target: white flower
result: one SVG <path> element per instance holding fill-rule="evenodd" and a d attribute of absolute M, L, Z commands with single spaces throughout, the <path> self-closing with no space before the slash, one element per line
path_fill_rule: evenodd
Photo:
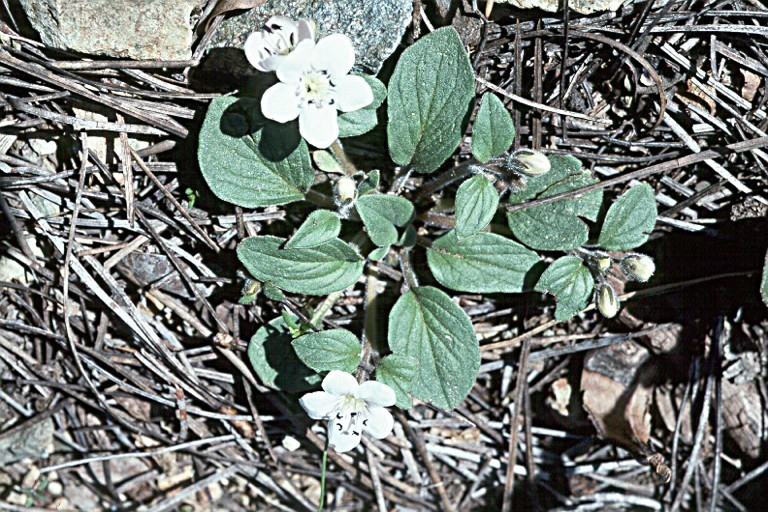
<path fill-rule="evenodd" d="M 373 101 L 373 92 L 363 77 L 347 75 L 355 62 L 354 50 L 351 40 L 344 34 L 332 34 L 315 43 L 311 38 L 300 41 L 294 50 L 284 58 L 277 70 L 277 76 L 280 82 L 268 89 L 262 97 L 261 104 L 262 112 L 267 118 L 283 123 L 299 118 L 299 129 L 302 136 L 311 144 L 319 148 L 328 148 L 338 137 L 337 110 L 348 112 L 363 108 Z"/>
<path fill-rule="evenodd" d="M 247 39 L 244 48 L 246 56 L 250 64 L 260 71 L 265 72 L 275 71 L 286 57 L 296 46 L 301 40 L 314 40 L 314 25 L 311 21 L 302 19 L 297 22 L 283 16 L 272 16 L 261 31 L 252 33 Z"/>
<path fill-rule="evenodd" d="M 394 420 L 390 412 L 384 408 L 396 404 L 396 395 L 392 388 L 380 382 L 369 381 L 359 384 L 350 373 L 334 370 L 325 377 L 321 386 L 325 390 L 306 394 L 298 401 L 312 419 L 330 419 L 328 430 L 329 446 L 338 452 L 346 452 L 356 447 L 361 441 L 362 432 L 366 431 L 375 438 L 382 439 L 390 434 L 394 425 Z"/>

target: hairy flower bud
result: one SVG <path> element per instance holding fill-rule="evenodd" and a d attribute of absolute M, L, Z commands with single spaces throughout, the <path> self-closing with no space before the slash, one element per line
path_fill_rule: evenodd
<path fill-rule="evenodd" d="M 607 284 L 602 284 L 598 289 L 596 295 L 596 304 L 598 309 L 603 316 L 607 318 L 613 318 L 619 310 L 620 304 L 613 288 Z"/>
<path fill-rule="evenodd" d="M 612 263 L 612 259 L 608 256 L 600 256 L 595 259 L 595 266 L 601 273 L 605 273 L 610 267 Z"/>
<path fill-rule="evenodd" d="M 532 177 L 542 175 L 550 171 L 551 165 L 549 160 L 546 155 L 538 151 L 530 150 L 519 150 L 512 156 L 517 166 L 518 172 L 527 176 Z"/>
<path fill-rule="evenodd" d="M 347 176 L 343 176 L 336 181 L 336 198 L 342 203 L 348 203 L 354 201 L 357 195 L 357 184 L 355 180 Z"/>
<path fill-rule="evenodd" d="M 620 265 L 622 270 L 627 276 L 630 279 L 642 282 L 647 282 L 653 274 L 655 270 L 655 265 L 653 259 L 643 254 L 629 254 L 622 259 Z"/>

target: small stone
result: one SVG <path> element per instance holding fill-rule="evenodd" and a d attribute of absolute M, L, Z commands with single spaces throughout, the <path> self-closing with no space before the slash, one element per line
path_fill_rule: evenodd
<path fill-rule="evenodd" d="M 38 32 L 43 43 L 53 48 L 104 56 L 142 60 L 190 60 L 193 35 L 191 17 L 193 10 L 200 5 L 200 0 L 19 0 L 32 27 Z"/>
<path fill-rule="evenodd" d="M 590 14 L 609 10 L 616 11 L 622 4 L 624 0 L 569 0 L 569 8 L 581 14 Z M 532 9 L 536 8 L 551 12 L 556 12 L 560 10 L 561 0 L 496 0 L 497 4 L 506 3 L 512 6 L 524 9 Z"/>
<path fill-rule="evenodd" d="M 300 442 L 293 437 L 288 435 L 283 438 L 281 445 L 287 450 L 291 452 L 298 450 L 301 447 Z"/>
<path fill-rule="evenodd" d="M 0 438 L 0 467 L 23 459 L 28 457 L 37 458 L 47 458 L 49 454 L 53 451 L 53 441 L 54 425 L 52 419 L 46 419 L 11 435 Z M 35 466 L 31 466 L 28 475 L 33 483 L 39 476 L 39 471 Z M 34 469 L 38 472 L 36 474 L 32 473 Z"/>
<path fill-rule="evenodd" d="M 246 39 L 252 32 L 260 29 L 271 15 L 283 15 L 296 20 L 302 18 L 311 20 L 316 23 L 319 39 L 331 33 L 343 33 L 350 37 L 356 49 L 356 68 L 372 73 L 377 73 L 383 62 L 398 46 L 406 28 L 411 23 L 412 0 L 326 0 L 322 1 L 310 0 L 270 0 L 264 4 L 241 15 L 226 20 L 221 26 L 214 37 L 211 46 L 215 48 L 232 47 L 242 49 Z"/>

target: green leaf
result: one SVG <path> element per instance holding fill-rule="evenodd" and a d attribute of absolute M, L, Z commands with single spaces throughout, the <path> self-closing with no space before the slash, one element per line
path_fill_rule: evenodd
<path fill-rule="evenodd" d="M 345 173 L 341 165 L 329 151 L 325 150 L 317 150 L 312 152 L 312 157 L 318 169 L 327 173 L 336 174 L 345 174 Z"/>
<path fill-rule="evenodd" d="M 237 251 L 238 257 L 252 275 L 263 282 L 270 281 L 276 286 L 289 292 L 310 295 L 323 295 L 336 291 L 342 290 L 355 283 L 362 274 L 363 260 L 355 250 L 342 240 L 335 239 L 323 245 L 311 248 L 291 249 L 280 249 L 286 239 L 270 236 L 258 236 L 245 239 L 238 246 Z"/>
<path fill-rule="evenodd" d="M 286 249 L 312 248 L 329 242 L 340 234 L 341 223 L 337 214 L 328 210 L 315 210 L 306 219 L 291 238 L 285 245 Z"/>
<path fill-rule="evenodd" d="M 380 180 L 380 170 L 371 170 L 367 175 L 365 179 L 359 184 L 358 189 L 358 195 L 360 196 L 374 191 L 378 189 Z"/>
<path fill-rule="evenodd" d="M 491 158 L 505 152 L 514 143 L 514 124 L 511 116 L 501 100 L 492 93 L 484 93 L 473 127 L 472 136 L 472 155 L 483 164 Z"/>
<path fill-rule="evenodd" d="M 423 37 L 403 52 L 396 66 L 389 83 L 388 116 L 388 140 L 390 155 L 397 164 L 404 165 L 410 163 L 417 172 L 430 173 L 437 169 L 454 151 L 462 141 L 466 117 L 475 93 L 473 70 L 458 33 L 452 28 L 446 26 Z"/>
<path fill-rule="evenodd" d="M 763 271 L 761 285 L 760 289 L 763 302 L 768 306 L 768 252 L 766 255 Z"/>
<path fill-rule="evenodd" d="M 579 247 L 588 241 L 589 228 L 579 217 L 596 220 L 602 202 L 602 189 L 597 189 L 577 198 L 570 198 L 544 205 L 507 213 L 508 225 L 517 239 L 533 249 L 548 250 L 566 250 Z M 550 156 L 551 169 L 548 173 L 527 179 L 524 188 L 510 193 L 510 204 L 520 204 L 533 199 L 543 198 L 583 187 L 598 182 L 588 170 L 582 169 L 581 162 L 570 156 Z"/>
<path fill-rule="evenodd" d="M 479 233 L 464 239 L 458 240 L 455 231 L 451 231 L 434 242 L 427 252 L 428 265 L 437 280 L 444 286 L 453 290 L 474 293 L 517 293 L 522 292 L 526 274 L 541 260 L 536 253 L 517 243 L 496 234 L 486 233 Z"/>
<path fill-rule="evenodd" d="M 469 318 L 464 311 L 439 289 L 432 287 L 416 287 L 400 297 L 392 309 L 389 317 L 388 334 L 388 343 L 393 352 L 415 358 L 419 364 L 413 383 L 412 393 L 415 398 L 432 403 L 438 407 L 453 408 L 460 404 L 470 391 L 478 373 L 480 362 L 479 346 Z"/>
<path fill-rule="evenodd" d="M 291 344 L 292 338 L 289 327 L 282 317 L 278 317 L 258 329 L 251 339 L 248 348 L 248 356 L 256 373 L 265 385 L 273 389 L 294 392 L 305 391 L 320 382 L 321 378 L 298 358 Z M 298 322 L 298 317 L 292 316 L 291 321 Z"/>
<path fill-rule="evenodd" d="M 631 188 L 616 199 L 609 209 L 602 227 L 598 242 L 599 246 L 609 250 L 623 251 L 633 249 L 645 243 L 648 239 L 656 223 L 657 211 L 653 188 L 647 184 L 641 184 Z"/>
<path fill-rule="evenodd" d="M 313 182 L 314 174 L 306 144 L 302 141 L 286 156 L 274 162 L 264 155 L 260 144 L 264 128 L 249 134 L 247 118 L 233 105 L 239 100 L 232 97 L 219 97 L 211 103 L 200 131 L 198 157 L 201 172 L 214 194 L 221 199 L 243 207 L 251 208 L 274 205 L 279 205 L 301 200 Z"/>
<path fill-rule="evenodd" d="M 387 245 L 383 247 L 378 247 L 372 250 L 368 255 L 368 259 L 375 261 L 381 261 L 387 254 L 392 246 Z"/>
<path fill-rule="evenodd" d="M 361 74 L 357 76 L 360 76 L 366 80 L 371 87 L 374 98 L 373 102 L 364 108 L 350 112 L 340 113 L 338 117 L 339 133 L 339 137 L 349 137 L 361 135 L 371 130 L 378 124 L 378 120 L 376 111 L 383 102 L 387 94 L 386 86 L 376 78 L 369 75 Z"/>
<path fill-rule="evenodd" d="M 410 221 L 414 211 L 413 203 L 402 197 L 378 194 L 368 194 L 358 198 L 355 204 L 356 209 L 367 230 L 369 236 L 375 245 L 382 246 L 391 245 L 398 241 L 398 234 L 395 226 L 402 226 Z"/>
<path fill-rule="evenodd" d="M 461 183 L 463 184 L 457 189 L 456 200 L 456 231 L 459 238 L 467 237 L 484 229 L 491 221 L 498 207 L 499 201 L 498 193 L 488 178 L 481 173 Z"/>
<path fill-rule="evenodd" d="M 414 378 L 418 367 L 418 362 L 415 358 L 398 354 L 391 354 L 380 360 L 376 370 L 376 380 L 391 387 L 395 391 L 397 399 L 396 405 L 403 409 L 411 409 L 413 400 L 410 395 L 412 388 Z"/>
<path fill-rule="evenodd" d="M 535 288 L 536 291 L 549 293 L 555 296 L 557 301 L 555 316 L 556 320 L 565 320 L 577 314 L 587 306 L 590 300 L 594 286 L 594 280 L 590 272 L 581 259 L 575 256 L 564 256 L 553 262 L 541 276 Z"/>
<path fill-rule="evenodd" d="M 269 299 L 274 301 L 281 302 L 286 298 L 283 292 L 272 283 L 268 281 L 269 282 L 264 283 L 263 288 L 264 295 Z"/>
<path fill-rule="evenodd" d="M 357 368 L 360 362 L 361 346 L 360 340 L 349 331 L 342 328 L 302 335 L 293 341 L 293 348 L 301 361 L 316 372 L 325 372 L 333 370 L 338 370 L 351 373 Z"/>

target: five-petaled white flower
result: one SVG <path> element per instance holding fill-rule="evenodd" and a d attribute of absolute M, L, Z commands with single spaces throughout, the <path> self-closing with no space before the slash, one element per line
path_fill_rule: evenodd
<path fill-rule="evenodd" d="M 325 377 L 322 383 L 323 391 L 308 393 L 298 401 L 312 419 L 330 419 L 328 430 L 329 446 L 338 452 L 346 452 L 356 447 L 361 441 L 362 432 L 366 431 L 375 438 L 382 439 L 390 434 L 394 425 L 394 418 L 385 408 L 395 404 L 396 398 L 394 390 L 387 385 L 379 382 L 369 381 L 359 384 L 350 373 L 334 370 Z"/>
<path fill-rule="evenodd" d="M 262 113 L 268 118 L 283 123 L 299 118 L 299 131 L 306 141 L 319 148 L 328 148 L 338 137 L 337 110 L 347 112 L 360 109 L 370 104 L 374 99 L 371 87 L 362 77 L 348 75 L 355 61 L 354 48 L 350 39 L 344 34 L 332 34 L 315 43 L 311 38 L 299 42 L 294 50 L 283 59 L 276 72 L 280 82 L 267 90 L 261 100 Z"/>
<path fill-rule="evenodd" d="M 244 48 L 245 54 L 250 64 L 260 71 L 265 72 L 275 71 L 286 57 L 297 45 L 302 40 L 314 40 L 314 25 L 311 21 L 302 19 L 297 22 L 283 16 L 273 16 L 267 21 L 262 30 L 251 34 L 247 39 Z"/>

